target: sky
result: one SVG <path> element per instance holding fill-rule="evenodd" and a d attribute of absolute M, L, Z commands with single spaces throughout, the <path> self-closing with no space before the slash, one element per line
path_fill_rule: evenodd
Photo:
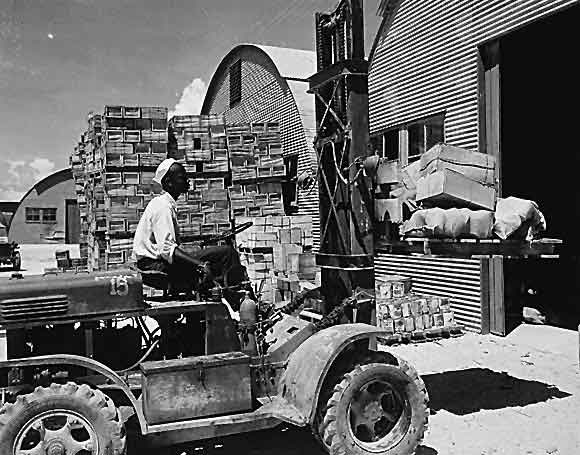
<path fill-rule="evenodd" d="M 314 50 L 314 13 L 333 10 L 338 0 L 5 0 L 0 0 L 0 200 L 18 200 L 39 179 L 68 166 L 68 156 L 86 127 L 87 114 L 91 111 L 101 113 L 106 104 L 122 105 L 167 106 L 172 112 L 198 114 L 207 86 L 221 59 L 237 44 L 248 43 Z M 365 46 L 368 54 L 380 23 L 376 13 L 378 0 L 365 0 Z"/>

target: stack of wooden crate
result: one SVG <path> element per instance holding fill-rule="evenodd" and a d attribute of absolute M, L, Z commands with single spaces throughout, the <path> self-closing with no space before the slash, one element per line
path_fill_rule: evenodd
<path fill-rule="evenodd" d="M 241 216 L 251 217 L 273 215 L 284 215 L 284 206 L 282 192 L 282 184 L 286 179 L 286 169 L 280 137 L 279 124 L 275 122 L 256 123 L 227 126 L 227 140 L 231 170 L 232 185 L 229 189 L 233 218 Z"/>
<path fill-rule="evenodd" d="M 75 188 L 75 193 L 79 210 L 80 225 L 79 242 L 80 256 L 88 262 L 88 232 L 87 209 L 87 203 L 85 195 L 85 183 L 86 179 L 85 170 L 85 134 L 83 133 L 80 140 L 74 148 L 69 160 Z"/>
<path fill-rule="evenodd" d="M 132 238 L 141 215 L 146 205 L 154 196 L 151 182 L 156 168 L 167 156 L 168 133 L 167 128 L 167 107 L 105 106 L 103 115 L 90 115 L 89 120 L 89 127 L 84 136 L 84 157 L 82 161 L 84 180 L 84 199 L 79 194 L 79 202 L 86 201 L 88 266 L 90 270 L 112 270 L 125 267 L 131 256 Z"/>
<path fill-rule="evenodd" d="M 412 278 L 396 275 L 389 275 L 378 278 L 376 282 L 376 316 L 377 326 L 385 330 L 387 335 L 380 340 L 388 345 L 404 341 L 425 341 L 426 339 L 459 334 L 461 329 L 455 321 L 454 314 L 448 298 L 444 297 L 417 294 L 412 291 Z"/>
<path fill-rule="evenodd" d="M 94 243 L 92 236 L 91 229 L 94 213 L 92 212 L 93 202 L 89 197 L 92 193 L 91 181 L 90 177 L 95 170 L 95 153 L 101 147 L 102 141 L 102 115 L 89 112 L 87 119 L 87 130 L 81 134 L 80 140 L 70 156 L 70 163 L 74 181 L 80 218 L 80 257 L 78 266 L 82 269 L 88 267 L 90 253 L 89 252 L 89 244 Z"/>
<path fill-rule="evenodd" d="M 236 236 L 236 241 L 241 254 L 241 262 L 247 269 L 250 280 L 254 282 L 255 286 L 262 289 L 262 300 L 275 303 L 290 300 L 294 295 L 302 290 L 301 282 L 306 281 L 314 284 L 318 270 L 312 251 L 312 221 L 310 216 L 263 216 L 250 218 L 242 217 L 236 218 L 236 223 L 253 222 L 252 227 Z"/>
<path fill-rule="evenodd" d="M 178 222 L 183 241 L 192 241 L 220 233 L 231 228 L 230 209 L 227 187 L 230 180 L 229 173 L 229 166 L 224 117 L 217 115 L 190 115 L 186 116 L 175 116 L 170 119 L 169 126 L 170 135 L 168 155 L 183 164 L 186 170 L 190 185 L 190 191 L 178 200 Z"/>

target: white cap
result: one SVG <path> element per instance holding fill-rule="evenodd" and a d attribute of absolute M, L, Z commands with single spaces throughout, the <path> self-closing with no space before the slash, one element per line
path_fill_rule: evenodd
<path fill-rule="evenodd" d="M 159 165 L 156 170 L 154 178 L 152 180 L 157 183 L 161 185 L 163 177 L 164 177 L 170 168 L 176 161 L 176 160 L 172 158 L 168 158 L 159 164 Z"/>

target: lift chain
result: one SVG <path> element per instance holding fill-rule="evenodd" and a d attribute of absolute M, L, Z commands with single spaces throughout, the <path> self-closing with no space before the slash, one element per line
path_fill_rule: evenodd
<path fill-rule="evenodd" d="M 338 305 L 334 308 L 326 315 L 320 320 L 315 323 L 316 329 L 317 331 L 340 324 L 343 317 L 347 308 L 358 308 L 356 296 L 352 296 L 346 298 Z"/>

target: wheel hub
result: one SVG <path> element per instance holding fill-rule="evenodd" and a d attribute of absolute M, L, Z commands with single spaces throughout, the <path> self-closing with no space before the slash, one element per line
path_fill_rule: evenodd
<path fill-rule="evenodd" d="M 368 403 L 365 407 L 363 411 L 364 418 L 365 418 L 369 421 L 374 422 L 378 421 L 383 415 L 382 409 L 380 403 L 376 401 Z"/>
<path fill-rule="evenodd" d="M 55 410 L 45 412 L 34 417 L 21 428 L 14 444 L 13 455 L 59 455 L 94 454 L 98 453 L 98 440 L 95 430 L 86 418 L 71 410 Z"/>
<path fill-rule="evenodd" d="M 351 401 L 349 409 L 350 431 L 358 445 L 371 452 L 379 452 L 391 446 L 401 438 L 408 424 L 409 412 L 409 405 L 396 389 L 394 385 L 387 381 L 381 380 L 371 380 L 360 388 Z"/>
<path fill-rule="evenodd" d="M 66 447 L 62 441 L 58 440 L 53 440 L 49 442 L 45 451 L 47 455 L 66 455 Z"/>

